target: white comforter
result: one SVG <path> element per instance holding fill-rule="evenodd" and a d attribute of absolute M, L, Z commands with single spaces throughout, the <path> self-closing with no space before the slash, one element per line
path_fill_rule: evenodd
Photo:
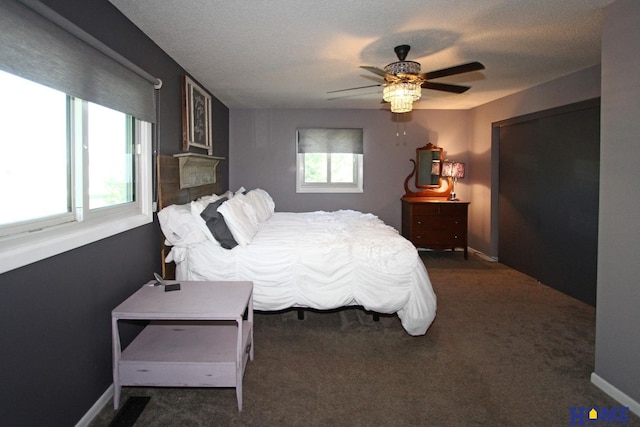
<path fill-rule="evenodd" d="M 246 280 L 254 282 L 254 309 L 268 311 L 296 307 L 304 307 L 324 310 L 358 304 L 369 310 L 381 313 L 397 313 L 405 330 L 411 335 L 423 335 L 436 316 L 436 299 L 428 274 L 413 245 L 372 214 L 344 210 L 333 212 L 285 213 L 277 212 L 263 224 L 248 246 L 237 246 L 229 251 L 208 240 L 173 247 L 167 260 L 177 262 L 177 280 Z"/>

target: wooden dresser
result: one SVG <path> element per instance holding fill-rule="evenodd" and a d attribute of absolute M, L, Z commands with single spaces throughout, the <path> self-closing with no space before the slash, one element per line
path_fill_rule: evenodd
<path fill-rule="evenodd" d="M 450 201 L 445 198 L 427 197 L 414 197 L 404 196 L 402 200 L 402 235 L 419 248 L 441 250 L 463 248 L 465 259 L 468 259 L 467 236 L 468 208 L 469 202 L 461 201 Z"/>

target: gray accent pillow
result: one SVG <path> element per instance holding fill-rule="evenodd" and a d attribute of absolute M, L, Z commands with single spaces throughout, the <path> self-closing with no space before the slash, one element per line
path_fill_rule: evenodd
<path fill-rule="evenodd" d="M 202 211 L 201 216 L 214 237 L 224 249 L 231 249 L 238 245 L 237 241 L 234 238 L 226 223 L 223 216 L 217 210 L 220 205 L 228 200 L 227 197 L 216 200 L 215 202 L 211 203 Z"/>

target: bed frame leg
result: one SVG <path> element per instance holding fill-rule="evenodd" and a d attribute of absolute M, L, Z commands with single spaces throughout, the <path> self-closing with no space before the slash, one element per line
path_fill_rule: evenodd
<path fill-rule="evenodd" d="M 298 320 L 304 320 L 304 313 L 303 309 L 299 308 L 295 310 L 297 310 L 297 316 Z"/>
<path fill-rule="evenodd" d="M 379 313 L 373 313 L 373 320 L 374 322 L 378 322 L 380 320 L 380 316 Z"/>

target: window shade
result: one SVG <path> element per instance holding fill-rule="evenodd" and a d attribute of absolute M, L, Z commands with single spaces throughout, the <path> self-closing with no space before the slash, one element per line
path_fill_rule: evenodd
<path fill-rule="evenodd" d="M 314 129 L 300 129 L 297 131 L 298 141 L 298 153 L 346 153 L 363 154 L 363 128 L 346 128 L 342 129 L 322 128 Z"/>
<path fill-rule="evenodd" d="M 72 32 L 99 42 L 64 18 L 37 1 L 27 0 L 23 1 L 29 6 L 13 0 L 0 0 L 0 69 L 61 91 L 67 94 L 129 114 L 139 119 L 151 122 L 156 122 L 156 116 L 154 89 L 151 82 L 76 36 Z M 62 26 L 72 29 L 64 30 Z"/>

